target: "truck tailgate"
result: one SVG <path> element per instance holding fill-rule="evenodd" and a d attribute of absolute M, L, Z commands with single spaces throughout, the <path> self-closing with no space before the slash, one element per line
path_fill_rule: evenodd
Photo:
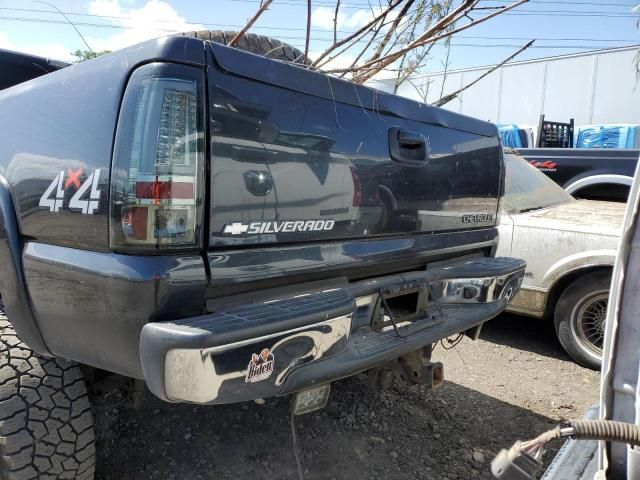
<path fill-rule="evenodd" d="M 208 75 L 211 125 L 210 228 L 209 249 L 216 250 L 249 246 L 291 244 L 485 228 L 495 225 L 502 178 L 502 154 L 498 136 L 486 133 L 491 129 L 472 129 L 474 123 L 465 117 L 388 95 L 387 103 L 413 107 L 417 105 L 438 121 L 422 121 L 418 116 L 380 110 L 374 105 L 365 106 L 372 90 L 276 62 L 265 61 L 269 69 L 286 69 L 263 78 L 234 71 L 233 62 L 216 53 L 218 48 L 226 55 L 241 55 L 246 62 L 259 62 L 265 59 L 244 53 L 230 53 L 224 47 L 214 46 L 217 62 L 225 68 L 209 68 Z M 301 76 L 294 85 L 271 84 L 268 79 Z M 352 104 L 341 100 L 342 90 L 355 91 L 360 103 Z M 261 72 L 261 65 L 253 65 L 251 72 Z"/>

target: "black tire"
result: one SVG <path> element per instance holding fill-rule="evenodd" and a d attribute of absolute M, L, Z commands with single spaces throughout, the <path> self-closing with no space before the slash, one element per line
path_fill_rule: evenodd
<path fill-rule="evenodd" d="M 600 369 L 602 356 L 602 345 L 604 338 L 604 328 L 611 278 L 611 272 L 601 271 L 587 274 L 580 277 L 571 283 L 563 292 L 557 302 L 554 315 L 556 332 L 560 342 L 567 353 L 578 363 L 583 366 L 594 369 Z"/>
<path fill-rule="evenodd" d="M 95 443 L 91 406 L 81 370 L 77 364 L 65 360 L 44 358 L 37 355 L 17 337 L 16 333 L 4 314 L 0 312 L 0 478 L 7 480 L 48 479 L 72 479 L 90 480 L 94 477 Z"/>
<path fill-rule="evenodd" d="M 310 64 L 309 60 L 304 58 L 304 53 L 290 45 L 273 38 L 256 34 L 246 33 L 241 38 L 236 46 L 236 48 L 256 54 L 266 56 L 271 58 L 294 63 L 305 64 Z M 226 45 L 233 39 L 237 32 L 216 30 L 204 30 L 198 31 L 185 32 L 181 35 L 193 37 Z"/>

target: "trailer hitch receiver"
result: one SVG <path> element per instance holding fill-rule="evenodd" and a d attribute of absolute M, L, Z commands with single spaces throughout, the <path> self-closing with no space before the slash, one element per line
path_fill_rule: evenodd
<path fill-rule="evenodd" d="M 430 344 L 429 346 L 400 357 L 394 367 L 394 373 L 397 379 L 410 384 L 422 384 L 430 388 L 437 388 L 443 385 L 444 379 L 443 363 L 439 362 L 431 362 L 431 352 L 432 348 Z"/>

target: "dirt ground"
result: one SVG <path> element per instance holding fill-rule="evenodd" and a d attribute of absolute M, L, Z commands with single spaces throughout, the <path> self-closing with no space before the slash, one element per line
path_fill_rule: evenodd
<path fill-rule="evenodd" d="M 505 314 L 486 325 L 479 341 L 466 339 L 455 349 L 445 351 L 440 345 L 435 349 L 433 360 L 444 362 L 446 384 L 437 390 L 395 385 L 378 394 L 368 389 L 364 375 L 334 383 L 327 409 L 294 419 L 304 479 L 490 479 L 490 460 L 500 449 L 511 445 L 516 439 L 532 437 L 554 425 L 558 419 L 580 417 L 598 399 L 599 374 L 575 365 L 563 352 L 549 323 Z M 96 479 L 298 479 L 298 473 L 293 449 L 288 398 L 272 399 L 261 405 L 253 403 L 216 407 L 200 407 L 166 404 L 149 395 L 138 410 L 131 409 L 117 393 L 96 399 L 98 454 Z M 545 457 L 548 464 L 553 455 L 552 450 Z"/>

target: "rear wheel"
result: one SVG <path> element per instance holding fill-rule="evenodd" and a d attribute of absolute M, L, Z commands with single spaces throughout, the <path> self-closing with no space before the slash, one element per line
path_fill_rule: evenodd
<path fill-rule="evenodd" d="M 595 272 L 580 277 L 568 286 L 560 297 L 555 309 L 555 324 L 558 337 L 562 345 L 569 355 L 578 363 L 589 368 L 599 369 L 601 364 L 606 313 L 608 302 L 610 282 L 610 272 Z"/>
<path fill-rule="evenodd" d="M 290 45 L 273 38 L 256 34 L 246 33 L 240 39 L 235 48 L 271 58 L 299 64 L 310 64 L 309 60 L 304 58 L 304 53 Z M 193 37 L 226 45 L 234 38 L 237 32 L 232 31 L 210 30 L 185 32 L 181 35 Z"/>
<path fill-rule="evenodd" d="M 20 340 L 4 314 L 0 315 L 0 478 L 8 480 L 49 479 L 73 479 L 92 480 L 94 472 L 95 443 L 91 407 L 81 370 L 77 364 L 65 360 L 44 358 L 39 356 Z"/>

